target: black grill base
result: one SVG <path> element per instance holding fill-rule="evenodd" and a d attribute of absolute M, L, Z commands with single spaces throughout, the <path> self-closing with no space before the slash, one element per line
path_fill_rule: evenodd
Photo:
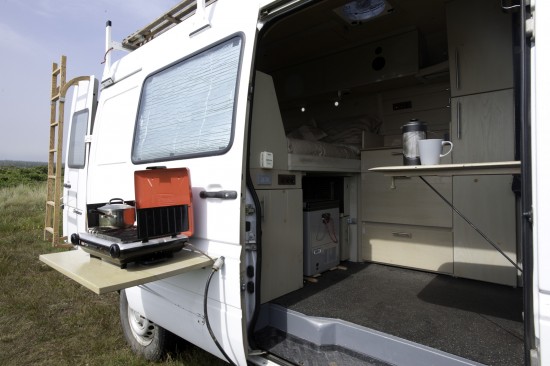
<path fill-rule="evenodd" d="M 122 268 L 127 268 L 127 264 L 137 262 L 144 264 L 154 264 L 172 257 L 174 252 L 180 251 L 185 245 L 188 239 L 186 236 L 182 235 L 154 239 L 145 243 L 139 242 L 121 243 L 118 238 L 109 238 L 104 234 L 100 237 L 91 233 L 79 233 L 77 244 L 92 257 L 98 258 Z"/>

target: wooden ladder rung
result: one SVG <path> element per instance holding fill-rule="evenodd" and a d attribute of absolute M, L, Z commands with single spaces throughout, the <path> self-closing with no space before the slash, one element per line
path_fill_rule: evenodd
<path fill-rule="evenodd" d="M 53 180 L 57 179 L 57 176 L 56 175 L 48 175 L 48 179 L 55 179 Z"/>
<path fill-rule="evenodd" d="M 54 234 L 54 231 L 52 227 L 46 227 L 45 230 L 46 231 L 52 234 Z"/>
<path fill-rule="evenodd" d="M 50 153 L 57 152 L 57 150 L 55 147 L 54 149 L 50 149 L 49 151 Z"/>
<path fill-rule="evenodd" d="M 60 67 L 57 68 L 52 71 L 52 76 L 56 76 L 60 74 L 62 70 L 62 68 Z"/>
<path fill-rule="evenodd" d="M 51 123 L 50 126 L 51 127 L 57 127 L 59 124 L 60 123 L 56 121 L 56 122 Z"/>
<path fill-rule="evenodd" d="M 55 202 L 50 200 L 51 201 L 47 201 L 46 204 L 50 206 L 54 206 L 53 207 L 55 206 Z"/>

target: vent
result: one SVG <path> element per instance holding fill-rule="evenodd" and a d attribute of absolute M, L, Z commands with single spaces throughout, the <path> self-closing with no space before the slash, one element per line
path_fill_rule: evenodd
<path fill-rule="evenodd" d="M 393 12 L 393 8 L 389 2 L 385 0 L 353 0 L 338 8 L 334 9 L 334 12 L 340 16 L 345 22 L 351 25 L 359 25 L 363 23 Z"/>

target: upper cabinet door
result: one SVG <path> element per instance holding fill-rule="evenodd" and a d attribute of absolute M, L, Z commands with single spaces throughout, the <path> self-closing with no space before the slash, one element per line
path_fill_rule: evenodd
<path fill-rule="evenodd" d="M 452 154 L 454 163 L 472 163 L 506 161 L 514 161 L 514 100 L 513 90 L 509 89 L 499 91 L 455 98 L 451 102 L 452 113 L 451 132 L 452 141 L 454 145 Z"/>
<path fill-rule="evenodd" d="M 500 6 L 501 0 L 455 0 L 447 3 L 447 25 L 451 91 L 452 97 L 510 88 L 513 87 L 512 32 L 512 22 L 511 15 L 503 12 Z"/>

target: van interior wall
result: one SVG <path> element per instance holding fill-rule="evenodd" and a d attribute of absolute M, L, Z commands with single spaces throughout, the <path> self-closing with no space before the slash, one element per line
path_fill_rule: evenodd
<path fill-rule="evenodd" d="M 411 118 L 417 118 L 428 123 L 429 130 L 444 131 L 449 129 L 448 94 L 443 92 L 448 88 L 449 77 L 445 14 L 445 2 L 438 0 L 425 0 L 420 4 L 399 0 L 391 1 L 392 13 L 360 24 L 349 24 L 339 14 L 339 9 L 347 2 L 338 0 L 324 1 L 283 19 L 270 28 L 263 37 L 260 46 L 258 68 L 273 77 L 286 135 L 304 126 L 320 129 L 324 141 L 356 144 L 364 142 L 364 135 L 399 135 L 401 126 Z M 434 93 L 434 83 L 445 100 L 436 106 L 416 101 L 411 102 L 410 97 Z M 382 138 L 367 141 L 366 147 L 381 146 Z"/>
<path fill-rule="evenodd" d="M 449 130 L 450 117 L 448 82 L 437 82 L 428 84 L 422 84 L 405 88 L 392 89 L 376 93 L 353 94 L 348 91 L 338 100 L 337 95 L 322 102 L 310 103 L 303 107 L 292 105 L 283 105 L 281 111 L 286 135 L 290 134 L 304 126 L 310 126 L 318 129 L 324 136 L 323 141 L 339 143 L 361 144 L 363 148 L 383 146 L 401 146 L 401 127 L 411 119 L 416 119 L 426 122 L 429 133 L 440 135 L 448 134 Z M 338 101 L 338 106 L 334 105 Z"/>

